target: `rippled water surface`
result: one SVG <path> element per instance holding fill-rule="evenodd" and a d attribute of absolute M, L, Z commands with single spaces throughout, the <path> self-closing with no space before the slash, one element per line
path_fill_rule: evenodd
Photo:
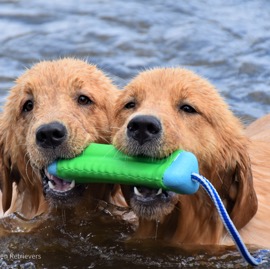
<path fill-rule="evenodd" d="M 37 230 L 30 233 L 14 233 L 1 237 L 0 253 L 0 268 L 8 268 L 4 265 L 9 265 L 9 268 L 60 268 L 64 269 L 69 268 L 130 268 L 128 269 L 147 268 L 151 269 L 158 268 L 197 268 L 201 269 L 228 268 L 249 268 L 234 247 L 195 247 L 170 246 L 163 242 L 154 240 L 136 241 L 129 241 L 128 236 L 131 232 L 131 228 L 125 223 L 113 218 L 107 212 L 88 212 L 85 216 L 80 219 L 74 219 L 72 212 L 65 211 L 63 214 L 52 215 L 45 221 L 43 220 L 41 226 Z M 12 222 L 15 229 L 19 221 L 18 217 L 12 216 L 7 221 L 9 227 Z M 270 262 L 256 268 L 269 268 Z M 1 220 L 0 225 L 7 228 L 7 224 L 4 224 Z M 251 250 L 256 254 L 256 249 Z"/>
<path fill-rule="evenodd" d="M 7 93 L 13 82 L 25 69 L 40 60 L 69 56 L 80 57 L 98 65 L 121 87 L 140 71 L 154 66 L 183 66 L 191 69 L 210 80 L 220 91 L 236 114 L 247 123 L 265 114 L 270 113 L 270 2 L 266 0 L 249 1 L 245 0 L 224 1 L 216 0 L 177 1 L 173 0 L 129 0 L 93 0 L 37 1 L 26 0 L 16 1 L 0 1 L 0 106 L 4 103 Z M 36 232 L 28 234 L 22 233 L 0 238 L 0 268 L 4 268 L 5 263 L 16 268 L 71 268 L 246 268 L 236 249 L 211 249 L 189 250 L 165 245 L 161 242 L 151 241 L 126 243 L 127 238 L 131 231 L 128 225 L 115 220 L 103 213 L 95 213 L 85 220 L 61 219 L 47 222 Z M 9 256 L 13 253 L 29 255 L 38 254 L 35 260 Z M 269 268 L 270 264 L 260 267 Z"/>

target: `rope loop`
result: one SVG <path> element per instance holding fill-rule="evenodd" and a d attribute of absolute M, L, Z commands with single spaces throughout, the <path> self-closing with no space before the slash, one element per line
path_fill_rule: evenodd
<path fill-rule="evenodd" d="M 266 257 L 266 253 L 267 255 L 270 251 L 268 250 L 261 250 L 257 253 L 256 257 L 253 257 L 249 252 L 242 240 L 240 235 L 235 227 L 226 210 L 226 209 L 223 204 L 219 195 L 212 184 L 211 184 L 209 180 L 199 174 L 193 173 L 191 176 L 192 180 L 193 180 L 199 183 L 208 194 L 215 205 L 217 209 L 223 223 L 228 232 L 231 236 L 237 247 L 240 253 L 247 263 L 248 263 L 253 266 L 256 266 L 263 263 L 267 262 Z"/>

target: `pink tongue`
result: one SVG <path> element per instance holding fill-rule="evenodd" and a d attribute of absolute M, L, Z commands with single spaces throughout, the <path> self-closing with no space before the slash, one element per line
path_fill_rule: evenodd
<path fill-rule="evenodd" d="M 51 181 L 53 182 L 51 183 L 55 185 L 55 190 L 58 191 L 67 191 L 70 187 L 71 182 L 65 181 L 57 177 L 53 176 Z"/>

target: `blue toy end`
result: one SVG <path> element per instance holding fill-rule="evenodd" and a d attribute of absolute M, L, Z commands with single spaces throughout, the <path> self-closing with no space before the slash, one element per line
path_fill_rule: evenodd
<path fill-rule="evenodd" d="M 57 162 L 54 162 L 48 166 L 47 169 L 48 173 L 52 175 L 57 176 Z"/>
<path fill-rule="evenodd" d="M 176 158 L 172 164 L 167 168 L 163 176 L 163 183 L 168 189 L 181 194 L 191 194 L 196 193 L 199 187 L 199 183 L 192 180 L 191 175 L 193 173 L 198 173 L 199 168 L 198 167 L 198 163 L 197 159 L 194 154 L 190 153 L 191 152 L 182 151 Z"/>

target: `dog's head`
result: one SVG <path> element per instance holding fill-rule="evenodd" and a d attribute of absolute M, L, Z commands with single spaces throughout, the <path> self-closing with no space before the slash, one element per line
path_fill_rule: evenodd
<path fill-rule="evenodd" d="M 46 171 L 46 167 L 55 160 L 59 158 L 71 158 L 81 153 L 84 148 L 92 142 L 103 143 L 108 143 L 110 138 L 110 125 L 111 105 L 117 93 L 116 89 L 104 74 L 94 66 L 75 59 L 68 58 L 60 60 L 39 62 L 16 80 L 16 85 L 12 88 L 0 120 L 1 172 L 1 181 L 3 196 L 3 204 L 5 211 L 10 205 L 11 201 L 12 183 L 16 182 L 19 193 L 28 192 L 27 200 L 32 201 L 38 200 L 42 192 L 41 177 L 43 177 L 45 195 L 56 201 L 61 200 L 71 204 L 71 198 L 80 195 L 85 186 L 75 186 L 73 182 L 66 182 L 50 175 Z"/>
<path fill-rule="evenodd" d="M 113 124 L 113 143 L 120 150 L 129 155 L 142 155 L 154 158 L 162 158 L 167 156 L 177 149 L 182 149 L 194 153 L 198 159 L 200 172 L 212 182 L 219 192 L 233 220 L 238 228 L 243 227 L 257 211 L 257 201 L 253 186 L 249 157 L 247 153 L 247 146 L 248 142 L 243 133 L 243 129 L 239 121 L 233 115 L 214 87 L 210 83 L 188 70 L 177 68 L 165 68 L 146 71 L 139 75 L 127 85 L 116 102 Z M 140 216 L 147 219 L 159 219 L 170 213 L 181 196 L 170 192 L 139 187 L 135 187 L 132 193 L 130 202 L 135 212 Z"/>

